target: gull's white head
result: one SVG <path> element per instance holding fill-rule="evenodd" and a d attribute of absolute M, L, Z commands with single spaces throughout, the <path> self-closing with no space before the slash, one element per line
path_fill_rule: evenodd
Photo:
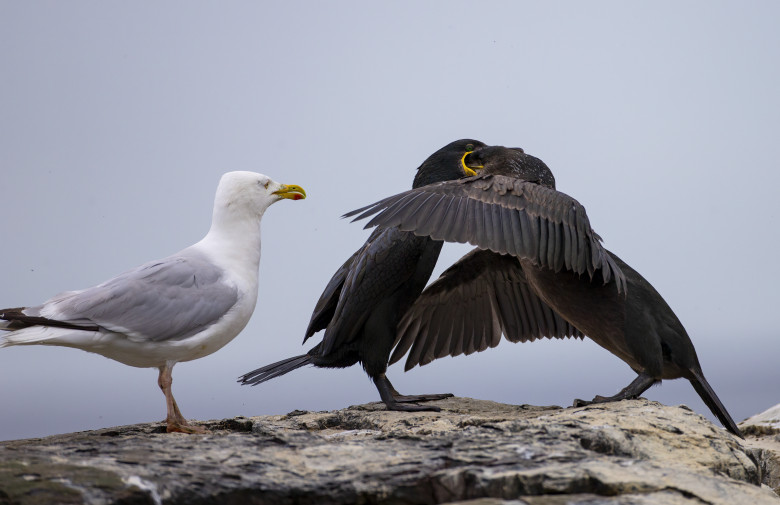
<path fill-rule="evenodd" d="M 234 225 L 239 222 L 256 221 L 260 219 L 268 207 L 279 200 L 286 199 L 298 200 L 306 197 L 305 191 L 300 186 L 281 184 L 262 174 L 245 171 L 235 171 L 226 173 L 222 176 L 216 192 L 212 225 L 220 227 Z"/>
<path fill-rule="evenodd" d="M 305 191 L 299 186 L 281 184 L 262 174 L 245 171 L 226 172 L 221 178 L 215 200 L 215 208 L 220 207 L 231 212 L 238 212 L 242 213 L 260 215 L 272 204 L 282 199 L 289 199 L 298 200 L 306 197 Z"/>

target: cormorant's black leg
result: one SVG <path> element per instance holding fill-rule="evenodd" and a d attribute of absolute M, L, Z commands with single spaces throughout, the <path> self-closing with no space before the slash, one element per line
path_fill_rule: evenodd
<path fill-rule="evenodd" d="M 592 401 L 586 401 L 579 399 L 575 399 L 573 403 L 574 408 L 598 403 L 603 403 L 617 401 L 627 399 L 634 399 L 638 397 L 656 382 L 656 379 L 642 372 L 630 384 L 615 395 L 610 397 L 605 397 L 598 395 L 594 397 Z"/>
<path fill-rule="evenodd" d="M 451 393 L 437 394 L 409 395 L 404 395 L 398 392 L 390 382 L 389 379 L 386 379 L 390 387 L 391 394 L 396 401 L 402 403 L 408 403 L 420 401 L 434 401 L 452 397 L 455 395 Z"/>
<path fill-rule="evenodd" d="M 372 378 L 379 392 L 381 398 L 388 410 L 397 411 L 430 411 L 437 412 L 441 410 L 439 407 L 431 406 L 412 405 L 404 403 L 399 403 L 395 398 L 394 393 L 397 394 L 397 392 L 387 378 L 384 373 L 382 373 Z"/>

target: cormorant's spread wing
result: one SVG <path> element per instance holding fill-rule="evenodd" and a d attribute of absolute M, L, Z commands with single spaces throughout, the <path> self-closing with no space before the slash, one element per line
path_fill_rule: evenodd
<path fill-rule="evenodd" d="M 369 239 L 354 256 L 347 268 L 340 286 L 337 301 L 320 346 L 321 355 L 325 356 L 336 350 L 343 351 L 351 345 L 362 332 L 363 326 L 370 314 L 393 293 L 407 282 L 414 272 L 419 258 L 419 243 L 422 239 L 414 234 L 402 232 L 394 228 L 380 228 L 373 233 Z"/>
<path fill-rule="evenodd" d="M 350 271 L 354 268 L 355 262 L 360 255 L 365 253 L 364 249 L 380 235 L 382 231 L 381 229 L 375 229 L 371 234 L 367 240 L 365 245 L 356 251 L 334 274 L 324 290 L 316 304 L 303 340 L 304 343 L 317 332 L 326 328 L 332 320 L 342 293 L 342 289 Z"/>
<path fill-rule="evenodd" d="M 389 197 L 344 215 L 359 220 L 374 215 L 366 226 L 397 227 L 402 230 L 444 241 L 470 243 L 480 248 L 531 260 L 536 264 L 557 271 L 564 269 L 591 276 L 599 270 L 605 284 L 614 278 L 619 292 L 625 292 L 625 276 L 600 243 L 600 237 L 592 230 L 584 208 L 579 202 L 565 194 L 543 186 L 503 175 L 484 175 L 428 185 Z"/>
<path fill-rule="evenodd" d="M 345 279 L 355 259 L 362 250 L 358 250 L 337 270 L 329 282 L 316 304 L 303 340 L 304 343 L 313 335 L 320 330 L 325 329 L 331 320 L 335 311 Z"/>
<path fill-rule="evenodd" d="M 417 365 L 424 365 L 438 358 L 479 352 L 499 344 L 502 333 L 512 342 L 523 342 L 545 337 L 550 338 L 583 337 L 583 334 L 536 296 L 528 284 L 518 259 L 486 250 L 474 249 L 449 268 L 425 290 L 405 314 L 398 327 L 397 344 L 390 360 L 391 364 L 397 362 L 409 351 L 405 369 L 409 370 Z"/>

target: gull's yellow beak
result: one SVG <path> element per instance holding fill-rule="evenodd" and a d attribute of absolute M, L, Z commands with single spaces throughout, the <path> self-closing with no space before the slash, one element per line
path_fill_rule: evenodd
<path fill-rule="evenodd" d="M 469 167 L 466 163 L 465 158 L 474 151 L 468 151 L 461 157 L 461 164 L 464 172 L 466 176 L 476 176 L 477 172 L 473 169 L 475 168 L 480 169 L 485 168 L 481 165 L 478 165 L 473 168 Z"/>
<path fill-rule="evenodd" d="M 283 198 L 295 200 L 304 199 L 306 198 L 306 194 L 303 188 L 297 185 L 288 185 L 282 184 L 280 189 L 272 193 L 275 194 Z"/>

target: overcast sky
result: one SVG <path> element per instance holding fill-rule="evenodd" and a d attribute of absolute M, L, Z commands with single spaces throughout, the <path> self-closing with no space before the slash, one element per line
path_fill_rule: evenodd
<path fill-rule="evenodd" d="M 39 304 L 59 291 L 86 288 L 149 260 L 166 256 L 199 240 L 208 231 L 215 187 L 223 171 L 251 169 L 306 188 L 307 200 L 275 204 L 264 217 L 259 301 L 250 324 L 233 342 L 209 357 L 175 366 L 173 389 L 185 417 L 208 419 L 329 409 L 378 400 L 378 392 L 359 367 L 343 370 L 304 368 L 255 388 L 238 386 L 236 376 L 267 363 L 307 351 L 300 344 L 314 305 L 333 272 L 363 243 L 369 232 L 338 217 L 345 212 L 410 187 L 417 165 L 433 151 L 460 137 L 522 148 L 549 164 L 561 190 L 580 200 L 607 246 L 646 277 L 666 299 L 691 334 L 706 377 L 737 421 L 780 402 L 776 289 L 780 274 L 777 197 L 780 147 L 780 4 L 776 2 L 469 2 L 449 1 L 423 2 L 0 2 L 0 162 L 2 166 L 0 308 Z M 66 348 L 31 346 L 0 349 L 0 440 L 159 420 L 165 417 L 164 399 L 156 384 L 156 370 L 132 368 L 97 355 Z M 446 393 L 518 404 L 570 405 L 572 399 L 614 394 L 635 377 L 626 364 L 589 341 L 550 341 L 500 346 L 474 356 L 443 359 L 405 374 L 398 364 L 387 373 L 401 393 Z M 685 404 L 710 417 L 688 381 L 675 380 L 649 390 L 645 396 L 668 404 Z M 470 248 L 445 245 L 435 276 Z"/>

